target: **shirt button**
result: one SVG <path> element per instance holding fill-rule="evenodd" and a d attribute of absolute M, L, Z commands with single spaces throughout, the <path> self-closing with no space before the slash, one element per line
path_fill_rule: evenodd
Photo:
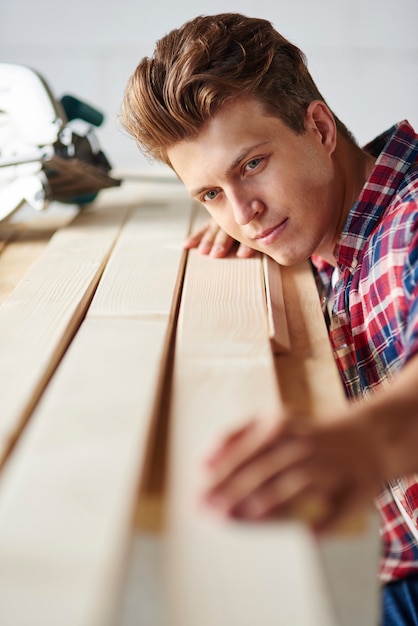
<path fill-rule="evenodd" d="M 351 263 L 351 268 L 354 269 L 357 267 L 358 263 L 357 259 L 353 259 L 353 261 Z"/>

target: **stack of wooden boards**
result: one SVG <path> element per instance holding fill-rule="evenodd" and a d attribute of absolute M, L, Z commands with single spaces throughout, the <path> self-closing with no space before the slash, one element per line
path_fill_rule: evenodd
<path fill-rule="evenodd" d="M 58 227 L 52 237 L 45 220 L 37 229 L 47 235 L 42 251 L 25 232 L 19 241 L 5 227 L 3 253 L 0 257 L 0 439 L 0 623 L 9 626 L 118 626 L 118 610 L 135 522 L 158 529 L 164 545 L 165 565 L 161 599 L 165 607 L 164 626 L 370 626 L 379 622 L 377 581 L 378 537 L 373 516 L 357 535 L 336 537 L 317 543 L 303 524 L 295 522 L 256 525 L 220 524 L 208 518 L 197 505 L 199 459 L 211 441 L 220 433 L 256 412 L 279 412 L 288 405 L 320 419 L 329 403 L 337 407 L 345 401 L 328 342 L 309 265 L 283 269 L 260 257 L 244 260 L 233 258 L 215 260 L 182 250 L 183 238 L 202 216 L 186 197 L 179 184 L 163 188 L 156 184 L 105 191 L 94 205 Z M 27 244 L 28 256 L 14 276 L 13 246 Z"/>

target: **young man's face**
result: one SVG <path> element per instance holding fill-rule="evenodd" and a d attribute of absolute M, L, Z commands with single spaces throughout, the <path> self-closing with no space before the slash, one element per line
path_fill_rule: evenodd
<path fill-rule="evenodd" d="M 332 254 L 336 238 L 342 224 L 341 191 L 333 156 L 336 143 L 335 123 L 327 107 L 318 101 L 310 104 L 306 116 L 306 132 L 299 136 L 279 119 L 268 114 L 262 104 L 255 99 L 243 98 L 227 104 L 207 123 L 195 139 L 180 142 L 169 148 L 168 155 L 175 170 L 192 196 L 203 204 L 221 228 L 239 242 L 269 255 L 285 266 L 302 261 L 315 253 L 329 258 Z"/>

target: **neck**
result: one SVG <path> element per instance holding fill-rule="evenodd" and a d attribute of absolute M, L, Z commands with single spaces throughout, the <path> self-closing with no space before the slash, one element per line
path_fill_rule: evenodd
<path fill-rule="evenodd" d="M 336 263 L 333 253 L 336 243 L 337 243 L 351 208 L 356 201 L 363 187 L 370 175 L 375 163 L 375 159 L 360 147 L 354 144 L 344 137 L 339 132 L 337 144 L 334 155 L 336 172 L 338 204 L 340 211 L 335 233 L 332 249 L 327 251 L 326 260 L 335 266 Z"/>
<path fill-rule="evenodd" d="M 375 158 L 361 148 L 353 144 L 343 137 L 339 137 L 336 152 L 336 157 L 339 162 L 342 175 L 343 189 L 343 208 L 344 220 L 346 219 L 352 206 L 357 199 L 365 183 L 369 177 L 375 164 Z"/>

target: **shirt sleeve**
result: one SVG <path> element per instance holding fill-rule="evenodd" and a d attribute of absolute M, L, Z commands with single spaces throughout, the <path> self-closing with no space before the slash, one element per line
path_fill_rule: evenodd
<path fill-rule="evenodd" d="M 408 248 L 408 252 L 404 268 L 404 284 L 407 312 L 407 316 L 405 342 L 407 353 L 407 361 L 418 352 L 418 211 L 412 231 L 412 236 Z"/>

